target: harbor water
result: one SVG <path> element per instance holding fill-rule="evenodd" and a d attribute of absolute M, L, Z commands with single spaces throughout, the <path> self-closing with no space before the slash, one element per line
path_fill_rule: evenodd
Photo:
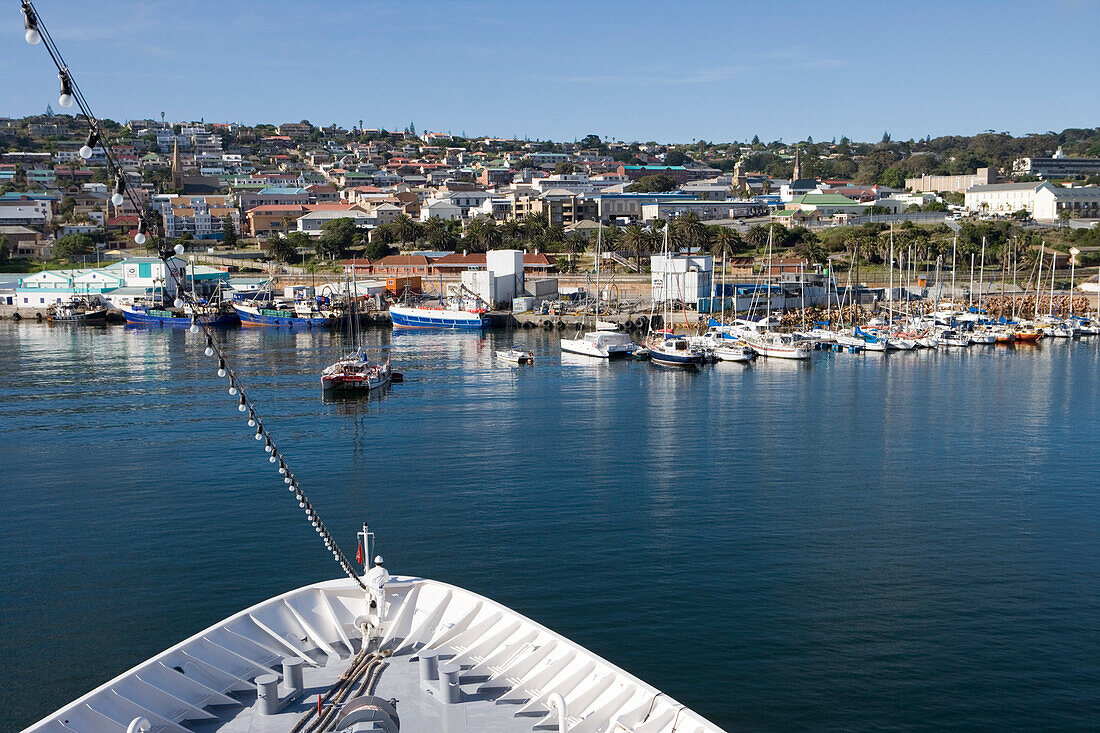
<path fill-rule="evenodd" d="M 1097 727 L 1100 712 L 1100 340 L 885 354 L 816 354 L 810 365 L 778 361 L 713 365 L 694 372 L 666 371 L 644 362 L 600 362 L 559 353 L 556 333 L 367 333 L 406 378 L 379 395 L 355 402 L 322 402 L 318 372 L 341 353 L 339 334 L 237 329 L 224 332 L 227 348 L 268 426 L 329 527 L 352 556 L 359 524 L 369 521 L 389 570 L 454 583 L 491 597 L 586 646 L 730 730 L 1084 729 Z M 3 467 L 0 730 L 17 730 L 159 651 L 255 602 L 339 572 L 305 520 L 195 337 L 184 331 L 136 327 L 72 327 L 0 322 L 0 463 Z M 504 366 L 494 355 L 515 342 L 536 352 L 534 367 Z"/>

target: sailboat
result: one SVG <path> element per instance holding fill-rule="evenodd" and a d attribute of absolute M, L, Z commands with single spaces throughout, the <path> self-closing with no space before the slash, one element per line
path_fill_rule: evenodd
<path fill-rule="evenodd" d="M 668 230 L 666 226 L 664 234 L 661 299 L 663 305 L 662 328 L 654 330 L 651 326 L 654 320 L 652 312 L 650 318 L 651 330 L 645 343 L 653 363 L 660 365 L 692 368 L 704 362 L 705 358 L 703 349 L 693 344 L 684 336 L 675 334 L 674 330 L 668 326 L 671 320 L 671 299 L 669 295 L 669 255 Z"/>
<path fill-rule="evenodd" d="M 367 393 L 390 383 L 393 377 L 391 364 L 388 358 L 383 362 L 376 365 L 369 360 L 361 343 L 361 331 L 356 306 L 357 299 L 354 286 L 349 284 L 349 306 L 348 323 L 349 335 L 354 345 L 354 350 L 323 370 L 321 376 L 322 389 L 326 394 L 341 393 Z"/>
<path fill-rule="evenodd" d="M 572 339 L 560 339 L 560 346 L 562 351 L 591 357 L 609 359 L 630 356 L 638 349 L 628 334 L 617 330 L 617 324 L 599 320 L 601 294 L 600 289 L 600 272 L 602 256 L 602 225 L 597 236 L 596 261 L 596 296 L 593 316 L 595 323 L 595 330 L 583 333 Z M 582 318 L 579 328 L 583 328 L 584 318 Z"/>
<path fill-rule="evenodd" d="M 795 334 L 763 330 L 743 332 L 741 338 L 757 353 L 765 357 L 799 360 L 807 360 L 811 358 L 813 350 L 813 343 L 799 339 Z M 771 312 L 772 284 L 769 278 L 767 285 L 767 321 L 771 321 Z M 773 240 L 773 230 L 770 226 L 768 245 L 768 267 L 770 275 Z"/>

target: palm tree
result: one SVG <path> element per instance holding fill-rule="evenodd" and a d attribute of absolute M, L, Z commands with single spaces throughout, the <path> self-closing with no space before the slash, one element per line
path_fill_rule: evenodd
<path fill-rule="evenodd" d="M 545 217 L 534 213 L 529 213 L 524 216 L 521 223 L 525 236 L 530 240 L 538 240 L 548 227 Z"/>
<path fill-rule="evenodd" d="M 824 248 L 818 239 L 805 239 L 800 245 L 799 249 L 802 254 L 810 263 L 817 264 L 824 264 L 828 258 Z"/>
<path fill-rule="evenodd" d="M 406 214 L 402 213 L 393 219 L 391 223 L 392 229 L 395 235 L 402 244 L 410 242 L 414 243 L 420 234 L 421 226 Z"/>
<path fill-rule="evenodd" d="M 622 230 L 617 226 L 613 224 L 607 226 L 601 227 L 601 232 L 603 245 L 609 249 L 613 250 L 620 241 L 622 236 Z"/>
<path fill-rule="evenodd" d="M 437 216 L 432 216 L 420 225 L 423 235 L 427 240 L 431 248 L 438 250 L 454 250 L 455 239 L 447 222 Z"/>
<path fill-rule="evenodd" d="M 706 244 L 708 236 L 707 228 L 698 215 L 692 211 L 687 211 L 670 222 L 670 236 L 680 245 L 692 249 L 702 248 Z"/>
<path fill-rule="evenodd" d="M 769 232 L 767 227 L 758 224 L 751 227 L 746 233 L 744 238 L 747 243 L 755 249 L 759 249 L 765 245 L 769 238 Z"/>
<path fill-rule="evenodd" d="M 548 251 L 556 250 L 559 246 L 563 244 L 566 238 L 566 233 L 563 224 L 555 224 L 545 227 L 539 237 L 539 241 L 543 248 Z"/>
<path fill-rule="evenodd" d="M 481 217 L 477 217 L 468 223 L 463 241 L 470 252 L 484 252 L 497 247 L 501 244 L 502 236 L 500 229 L 494 221 Z"/>
<path fill-rule="evenodd" d="M 726 260 L 734 255 L 737 248 L 741 241 L 739 233 L 735 230 L 729 227 L 718 227 L 712 239 L 711 250 L 715 257 L 721 257 L 721 271 L 724 273 L 726 269 Z"/>
<path fill-rule="evenodd" d="M 641 258 L 649 249 L 651 240 L 648 231 L 638 224 L 631 224 L 624 228 L 622 232 L 622 243 L 634 256 L 639 269 L 641 268 Z"/>
<path fill-rule="evenodd" d="M 504 241 L 511 243 L 522 238 L 524 232 L 524 228 L 518 221 L 510 220 L 503 223 L 500 228 Z"/>
<path fill-rule="evenodd" d="M 586 238 L 578 232 L 570 232 L 564 239 L 563 243 L 563 248 L 567 255 L 569 265 L 571 272 L 574 268 L 574 257 L 584 252 L 587 248 L 588 242 Z"/>

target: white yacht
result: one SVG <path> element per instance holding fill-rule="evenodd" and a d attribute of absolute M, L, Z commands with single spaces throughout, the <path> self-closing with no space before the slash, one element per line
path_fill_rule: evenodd
<path fill-rule="evenodd" d="M 560 344 L 562 351 L 594 357 L 603 358 L 617 358 L 630 356 L 636 347 L 628 334 L 620 331 L 598 330 L 584 333 L 575 339 L 561 339 Z"/>

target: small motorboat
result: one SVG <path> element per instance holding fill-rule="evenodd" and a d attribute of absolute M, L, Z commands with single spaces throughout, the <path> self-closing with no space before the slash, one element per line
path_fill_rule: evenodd
<path fill-rule="evenodd" d="M 967 347 L 971 345 L 971 340 L 969 336 L 963 333 L 953 330 L 945 330 L 939 334 L 939 340 L 942 345 L 952 347 Z"/>
<path fill-rule="evenodd" d="M 756 352 L 750 347 L 746 345 L 732 344 L 713 347 L 713 352 L 716 359 L 723 362 L 749 362 L 756 357 Z"/>
<path fill-rule="evenodd" d="M 514 346 L 507 350 L 498 350 L 496 353 L 498 359 L 513 364 L 521 365 L 525 364 L 529 365 L 533 364 L 534 358 L 534 353 L 518 346 Z"/>

